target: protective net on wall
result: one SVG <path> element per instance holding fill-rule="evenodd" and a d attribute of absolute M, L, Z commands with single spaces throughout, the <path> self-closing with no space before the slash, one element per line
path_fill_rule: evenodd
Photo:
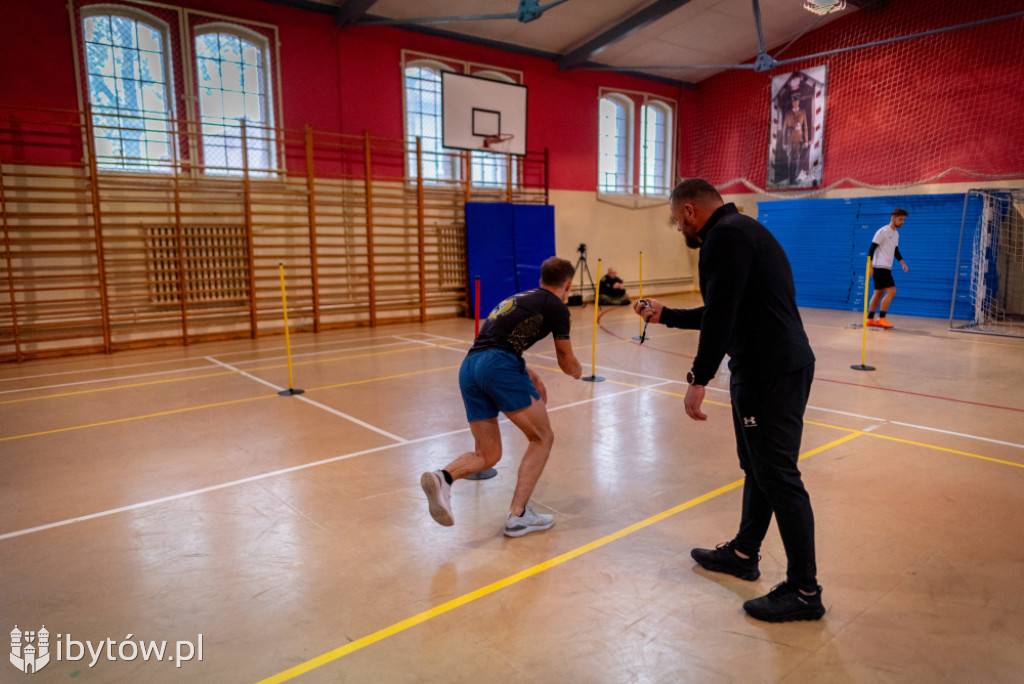
<path fill-rule="evenodd" d="M 974 190 L 969 192 L 966 201 L 970 202 L 971 196 L 980 196 L 983 204 L 981 212 L 976 220 L 966 219 L 961 229 L 961 244 L 973 238 L 970 263 L 957 263 L 957 274 L 964 268 L 970 268 L 970 290 L 959 294 L 960 299 L 966 298 L 972 305 L 972 318 L 966 322 L 953 320 L 952 312 L 959 295 L 954 288 L 950 322 L 950 329 L 992 334 L 1024 337 L 1024 190 L 998 191 Z"/>
<path fill-rule="evenodd" d="M 784 46 L 769 46 L 768 52 L 778 65 L 769 71 L 731 69 L 700 82 L 696 96 L 699 126 L 681 132 L 693 144 L 683 144 L 682 175 L 706 177 L 720 189 L 739 183 L 754 191 L 772 190 L 770 174 L 773 155 L 772 120 L 782 115 L 772 96 L 772 80 L 825 66 L 824 107 L 820 109 L 816 91 L 803 99 L 812 131 L 807 144 L 820 145 L 823 173 L 814 185 L 781 189 L 777 197 L 813 196 L 833 188 L 865 188 L 893 190 L 930 182 L 987 182 L 1024 178 L 1024 130 L 1019 121 L 1024 102 L 1024 8 L 1018 0 L 996 0 L 979 4 L 907 0 L 851 13 Z"/>

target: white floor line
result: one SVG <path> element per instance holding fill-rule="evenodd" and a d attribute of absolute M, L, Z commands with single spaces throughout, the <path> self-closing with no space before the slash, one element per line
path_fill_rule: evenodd
<path fill-rule="evenodd" d="M 211 370 L 212 366 L 206 365 L 175 370 L 154 372 L 135 375 L 122 376 L 118 376 L 51 385 L 30 387 L 6 390 L 0 390 L 0 394 L 6 394 L 22 392 L 64 388 L 90 384 L 94 384 L 152 377 L 171 374 L 207 370 Z"/>
<path fill-rule="evenodd" d="M 266 479 L 373 453 L 443 438 L 458 434 L 469 433 L 471 429 L 467 427 L 459 429 L 413 439 L 405 440 L 401 442 L 363 450 L 256 475 L 206 487 L 77 517 L 2 534 L 0 534 L 0 541 L 121 513 L 132 511 Z M 564 405 L 548 408 L 549 413 L 626 394 L 639 392 L 642 388 L 632 388 L 621 392 L 611 393 Z M 212 360 L 221 365 L 228 366 L 218 361 Z M 501 422 L 509 422 L 503 418 Z M 255 378 L 264 384 L 266 382 Z"/>
<path fill-rule="evenodd" d="M 883 418 L 869 416 L 838 410 L 808 405 L 807 408 L 823 412 L 852 417 L 866 420 L 882 422 L 888 422 L 887 419 Z"/>
<path fill-rule="evenodd" d="M 349 415 L 301 395 L 291 395 L 295 398 L 327 412 L 359 425 L 401 443 L 406 443 L 408 440 Z M 240 370 L 211 357 L 205 357 L 212 362 L 239 373 L 241 375 L 272 388 L 279 393 L 287 388 L 280 387 L 260 378 Z"/>
<path fill-rule="evenodd" d="M 5 390 L 0 390 L 0 395 L 12 393 L 65 388 L 89 384 L 95 384 L 153 377 L 170 374 L 207 370 L 211 368 L 210 366 L 200 366 L 166 371 L 162 371 L 126 376 L 117 376 L 44 386 L 37 386 Z M 310 356 L 316 356 L 386 348 L 419 341 L 405 340 L 404 341 L 370 346 L 342 349 L 333 349 L 294 355 L 292 359 Z M 288 356 L 284 355 L 235 362 L 237 365 L 265 363 L 285 360 Z M 31 376 L 35 377 L 49 377 L 47 376 Z"/>
<path fill-rule="evenodd" d="M 195 360 L 188 358 L 181 359 L 156 361 L 72 370 L 41 374 L 0 378 L 0 382 L 9 382 L 87 373 L 98 372 L 167 364 L 179 362 L 190 362 Z M 355 349 L 338 349 L 302 354 L 303 356 L 329 353 L 335 353 L 341 351 L 351 351 L 376 348 L 380 346 L 393 346 L 399 343 L 365 346 Z M 370 339 L 381 339 L 398 338 L 398 335 L 389 335 L 376 338 L 362 338 L 338 341 L 334 344 L 350 342 L 364 343 Z M 255 350 L 241 350 L 237 351 L 225 351 L 219 355 L 223 356 L 229 356 L 241 354 L 252 354 Z M 236 363 L 257 363 L 275 358 L 287 358 L 284 356 L 239 361 Z M 313 342 L 299 345 L 293 345 L 292 349 L 325 344 L 323 342 Z M 180 371 L 165 371 L 152 373 L 155 375 L 164 373 L 183 372 L 196 369 L 184 369 Z M 104 382 L 113 379 L 123 379 L 119 378 L 104 378 L 96 382 Z M 128 378 L 145 377 L 144 375 L 128 376 Z M 438 336 L 439 339 L 452 339 Z M 47 389 L 45 388 L 30 388 L 34 389 Z M 284 347 L 279 348 L 284 352 Z"/>
<path fill-rule="evenodd" d="M 939 433 L 983 441 L 995 444 L 1019 448 L 1024 448 L 1024 444 L 1015 443 L 988 438 L 924 426 L 894 421 L 889 421 L 890 424 Z"/>
<path fill-rule="evenodd" d="M 806 409 L 847 416 L 877 423 L 861 431 L 869 432 L 878 428 L 886 423 L 935 432 L 1002 445 L 1020 448 L 1024 448 L 1024 445 L 963 433 L 955 432 L 919 425 L 891 421 L 887 419 L 820 407 L 808 404 Z M 619 373 L 631 376 L 654 380 L 661 380 L 660 384 L 681 383 L 681 381 L 636 373 L 606 366 L 597 366 L 601 371 Z M 728 390 L 712 387 L 707 387 L 706 389 L 725 393 L 729 393 Z M 538 355 L 535 357 L 547 360 L 554 360 L 547 356 Z"/>

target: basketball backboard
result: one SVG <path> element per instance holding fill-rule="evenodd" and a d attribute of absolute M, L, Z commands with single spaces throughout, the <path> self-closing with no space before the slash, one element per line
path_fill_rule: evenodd
<path fill-rule="evenodd" d="M 503 152 L 521 156 L 526 155 L 526 128 L 527 90 L 525 86 L 444 71 L 442 75 L 442 147 L 449 148 Z"/>

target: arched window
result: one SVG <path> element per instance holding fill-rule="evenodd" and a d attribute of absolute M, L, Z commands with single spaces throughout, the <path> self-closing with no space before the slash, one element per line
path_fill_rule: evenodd
<path fill-rule="evenodd" d="M 599 171 L 598 188 L 601 193 L 631 193 L 632 173 L 632 102 L 626 98 L 615 95 L 601 97 L 599 104 Z"/>
<path fill-rule="evenodd" d="M 415 141 L 418 136 L 421 140 L 423 180 L 445 181 L 457 179 L 456 155 L 444 151 L 442 147 L 442 113 L 441 72 L 445 67 L 435 63 L 419 61 L 405 66 L 404 79 L 406 137 L 409 147 L 407 166 L 409 178 L 416 178 L 417 167 L 416 162 Z"/>
<path fill-rule="evenodd" d="M 89 104 L 91 108 L 96 160 L 98 168 L 131 171 L 169 171 L 174 160 L 171 144 L 170 121 L 174 119 L 170 64 L 168 60 L 168 28 L 162 21 L 135 9 L 98 5 L 82 9 L 83 35 Z"/>
<path fill-rule="evenodd" d="M 670 166 L 672 143 L 672 113 L 666 105 L 659 103 L 648 103 L 641 107 L 641 179 L 640 193 L 644 195 L 665 196 L 669 194 L 671 181 Z"/>
<path fill-rule="evenodd" d="M 489 188 L 506 188 L 509 168 L 508 155 L 503 153 L 473 150 L 471 154 L 471 181 L 474 186 Z M 482 71 L 471 74 L 472 76 L 510 83 L 516 82 L 507 75 L 491 71 Z M 516 185 L 516 179 L 518 175 L 518 158 L 511 156 L 511 165 L 513 184 Z"/>
<path fill-rule="evenodd" d="M 195 37 L 195 53 L 202 141 L 202 159 L 206 174 L 237 175 L 248 165 L 251 175 L 262 176 L 270 175 L 276 168 L 273 124 L 270 105 L 272 98 L 270 91 L 268 46 L 265 37 L 236 26 L 223 24 L 208 24 L 197 30 Z"/>

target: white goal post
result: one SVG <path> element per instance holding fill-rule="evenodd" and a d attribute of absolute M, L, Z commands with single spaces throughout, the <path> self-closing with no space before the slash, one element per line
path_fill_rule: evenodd
<path fill-rule="evenodd" d="M 1024 337 L 1024 189 L 988 189 L 970 191 L 966 194 L 950 312 L 949 326 L 951 330 L 989 334 Z M 963 267 L 969 268 L 969 291 L 964 292 L 962 287 L 958 298 L 957 286 Z M 971 241 L 970 264 L 960 264 L 966 241 Z M 981 200 L 980 212 L 968 212 L 968 206 Z M 968 281 L 965 272 L 963 280 Z"/>

